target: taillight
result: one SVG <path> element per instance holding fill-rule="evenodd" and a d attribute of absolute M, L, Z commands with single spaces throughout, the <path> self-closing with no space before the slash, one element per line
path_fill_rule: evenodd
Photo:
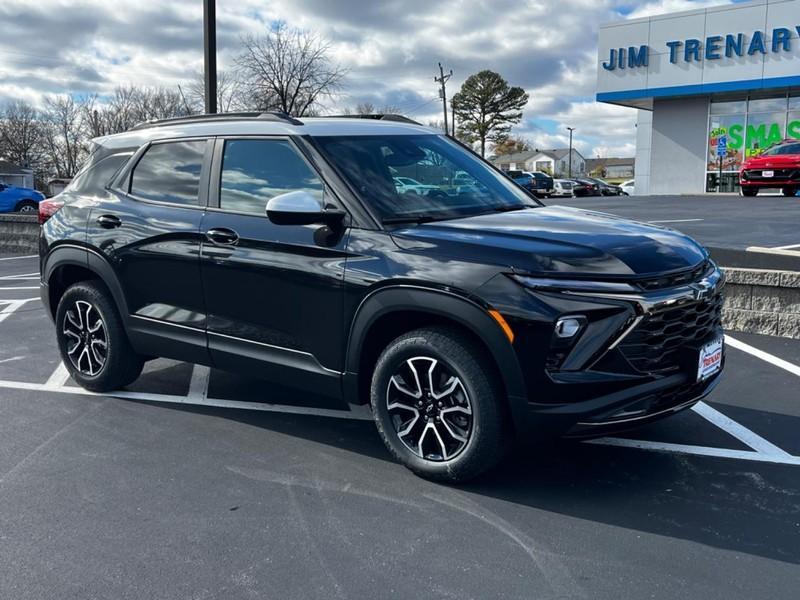
<path fill-rule="evenodd" d="M 39 201 L 39 223 L 42 224 L 44 223 L 61 208 L 63 207 L 65 201 L 56 199 L 50 199 L 46 200 Z"/>

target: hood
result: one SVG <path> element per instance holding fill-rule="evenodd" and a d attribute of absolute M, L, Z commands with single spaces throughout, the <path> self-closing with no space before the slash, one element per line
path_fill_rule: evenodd
<path fill-rule="evenodd" d="M 757 168 L 761 169 L 778 168 L 796 167 L 800 166 L 800 155 L 796 154 L 760 156 L 750 158 L 746 160 L 743 166 L 744 169 L 753 169 Z"/>
<path fill-rule="evenodd" d="M 707 258 L 707 253 L 697 242 L 678 232 L 665 228 L 636 222 L 597 212 L 557 206 L 552 206 L 502 213 L 497 213 L 418 225 L 392 232 L 397 244 L 406 250 L 432 251 L 466 260 L 507 266 L 519 272 L 628 278 L 661 274 L 695 267 Z"/>

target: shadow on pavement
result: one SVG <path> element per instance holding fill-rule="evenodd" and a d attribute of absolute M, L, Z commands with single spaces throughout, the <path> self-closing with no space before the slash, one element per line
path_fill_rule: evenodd
<path fill-rule="evenodd" d="M 457 487 L 460 491 L 594 522 L 690 541 L 736 552 L 745 553 L 791 563 L 800 563 L 800 470 L 793 466 L 605 447 L 574 442 L 559 443 L 521 448 L 496 470 L 476 481 Z M 212 415 L 322 444 L 381 461 L 392 462 L 371 422 L 320 417 L 266 413 L 205 407 L 168 405 L 169 409 Z M 384 493 L 392 493 L 383 478 L 388 476 L 384 468 L 373 469 L 367 473 L 354 474 L 346 469 L 330 472 L 330 476 L 361 477 L 360 485 L 373 485 Z M 402 485 L 406 493 L 419 487 L 421 495 L 437 486 L 408 474 Z"/>

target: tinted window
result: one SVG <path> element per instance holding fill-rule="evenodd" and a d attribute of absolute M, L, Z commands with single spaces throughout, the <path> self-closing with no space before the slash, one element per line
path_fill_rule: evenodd
<path fill-rule="evenodd" d="M 284 140 L 232 140 L 225 143 L 220 186 L 220 208 L 230 210 L 264 215 L 267 202 L 274 197 L 291 191 L 306 191 L 322 201 L 323 193 L 323 184 L 316 174 L 303 159 L 289 142 Z"/>
<path fill-rule="evenodd" d="M 416 219 L 444 219 L 500 211 L 519 209 L 535 206 L 526 193 L 506 177 L 493 170 L 490 165 L 459 145 L 440 135 L 396 135 L 376 136 L 366 135 L 347 137 L 319 137 L 316 141 L 331 162 L 335 164 L 367 203 L 386 221 Z M 392 180 L 392 175 L 411 178 L 420 183 L 431 187 L 426 194 L 399 194 Z"/>
<path fill-rule="evenodd" d="M 190 205 L 198 205 L 200 178 L 206 141 L 187 141 L 156 144 L 150 147 L 135 167 L 132 174 L 130 192 L 137 197 L 150 200 Z"/>
<path fill-rule="evenodd" d="M 114 154 L 101 159 L 84 170 L 71 182 L 67 189 L 70 192 L 88 194 L 98 194 L 103 192 L 114 176 L 130 158 L 133 153 L 127 152 L 126 153 Z"/>

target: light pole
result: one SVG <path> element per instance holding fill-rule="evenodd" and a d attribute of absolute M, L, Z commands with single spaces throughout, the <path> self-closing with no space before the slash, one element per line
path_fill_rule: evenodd
<path fill-rule="evenodd" d="M 204 34 L 204 63 L 205 113 L 210 114 L 217 113 L 217 72 L 216 49 L 216 27 L 215 0 L 203 0 Z"/>
<path fill-rule="evenodd" d="M 568 177 L 571 178 L 572 176 L 572 157 L 573 137 L 573 133 L 575 129 L 574 127 L 566 127 L 569 132 L 569 147 L 568 170 Z"/>

